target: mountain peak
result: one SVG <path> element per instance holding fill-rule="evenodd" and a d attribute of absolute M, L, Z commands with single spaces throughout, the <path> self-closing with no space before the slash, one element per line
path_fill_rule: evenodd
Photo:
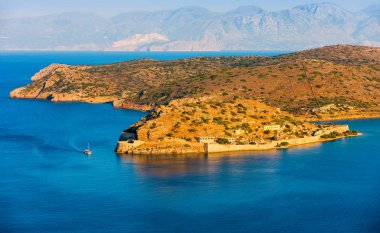
<path fill-rule="evenodd" d="M 259 14 L 264 12 L 266 11 L 262 8 L 254 5 L 248 5 L 246 6 L 241 6 L 237 8 L 227 12 L 227 15 L 252 15 Z"/>
<path fill-rule="evenodd" d="M 319 19 L 323 20 L 324 19 L 328 19 L 333 18 L 342 20 L 354 14 L 337 5 L 336 4 L 324 2 L 325 3 L 317 3 L 309 4 L 298 6 L 293 8 L 293 11 L 306 13 L 307 14 Z"/>
<path fill-rule="evenodd" d="M 212 12 L 205 8 L 197 6 L 186 6 L 170 11 L 172 15 L 170 16 L 183 16 L 185 15 L 190 17 L 191 18 L 202 18 L 207 17 L 212 14 L 213 14 Z"/>
<path fill-rule="evenodd" d="M 335 13 L 338 12 L 343 12 L 347 11 L 343 8 L 335 4 L 326 2 L 321 2 L 323 3 L 316 3 L 308 4 L 297 6 L 292 9 L 296 10 L 303 11 L 307 12 L 311 14 L 315 14 L 319 12 Z"/>
<path fill-rule="evenodd" d="M 196 12 L 205 13 L 209 13 L 211 12 L 207 9 L 202 7 L 196 6 L 183 6 L 185 7 L 181 7 L 175 10 L 177 12 Z"/>
<path fill-rule="evenodd" d="M 328 3 L 319 3 L 300 6 L 287 10 L 268 12 L 257 6 L 242 6 L 227 12 L 213 12 L 201 7 L 191 6 L 155 11 L 127 12 L 111 18 L 105 18 L 91 14 L 77 13 L 58 14 L 31 18 L 0 20 L 0 50 L 39 50 L 43 49 L 58 50 L 112 50 L 116 48 L 121 50 L 180 51 L 223 50 L 281 50 L 285 48 L 289 50 L 297 50 L 331 44 L 361 44 L 379 46 L 380 40 L 377 32 L 380 30 L 379 24 L 380 6 L 376 5 L 358 12 L 350 12 L 334 4 Z"/>
<path fill-rule="evenodd" d="M 380 14 L 380 4 L 374 4 L 376 5 L 372 5 L 362 11 L 370 15 L 377 16 L 379 16 Z"/>

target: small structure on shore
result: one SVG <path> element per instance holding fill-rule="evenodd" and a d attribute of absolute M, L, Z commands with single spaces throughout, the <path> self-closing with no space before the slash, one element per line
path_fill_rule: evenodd
<path fill-rule="evenodd" d="M 280 125 L 266 125 L 268 126 L 264 126 L 264 130 L 280 130 Z"/>
<path fill-rule="evenodd" d="M 217 140 L 216 139 L 215 137 L 205 136 L 198 136 L 200 137 L 195 137 L 196 141 L 200 143 L 213 143 Z"/>
<path fill-rule="evenodd" d="M 225 138 L 227 139 L 229 143 L 233 143 L 237 141 L 237 138 L 235 137 L 227 137 L 229 138 Z"/>

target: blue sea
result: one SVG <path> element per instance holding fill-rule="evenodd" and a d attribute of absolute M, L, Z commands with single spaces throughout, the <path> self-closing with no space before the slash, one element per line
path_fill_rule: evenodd
<path fill-rule="evenodd" d="M 101 64 L 148 57 L 161 60 L 199 56 L 238 55 L 275 55 L 279 52 L 162 53 L 65 52 L 0 52 L 0 233 L 35 233 L 56 232 L 67 233 L 88 232 L 92 233 L 109 232 L 224 232 L 229 233 L 240 232 L 323 233 L 380 232 L 380 119 L 347 121 L 351 128 L 363 132 L 363 136 L 290 149 L 249 153 L 228 153 L 205 156 L 199 155 L 177 156 L 118 156 L 113 151 L 121 131 L 144 116 L 144 112 L 114 109 L 108 104 L 94 105 L 82 103 L 54 103 L 46 101 L 9 99 L 9 92 L 13 89 L 30 83 L 30 77 L 42 68 L 52 63 L 79 64 Z M 81 152 L 90 143 L 94 154 L 90 158 Z"/>

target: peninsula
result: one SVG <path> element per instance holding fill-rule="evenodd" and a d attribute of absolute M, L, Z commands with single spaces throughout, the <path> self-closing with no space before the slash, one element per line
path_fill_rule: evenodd
<path fill-rule="evenodd" d="M 345 126 L 312 124 L 308 122 L 323 120 L 380 117 L 380 48 L 359 46 L 342 46 L 325 47 L 272 57 L 253 56 L 237 57 L 207 57 L 161 61 L 146 59 L 96 66 L 70 66 L 62 64 L 53 64 L 43 69 L 32 77 L 32 84 L 11 91 L 10 97 L 15 98 L 44 99 L 58 102 L 69 101 L 78 101 L 92 103 L 112 103 L 115 108 L 136 109 L 150 112 L 141 121 L 124 130 L 119 140 L 116 151 L 120 153 L 130 152 L 143 154 L 213 152 L 243 150 L 259 150 L 283 147 L 333 139 L 358 134 Z"/>
<path fill-rule="evenodd" d="M 254 100 L 233 98 L 207 97 L 208 98 L 172 100 L 167 106 L 157 107 L 139 122 L 126 129 L 120 137 L 115 151 L 119 153 L 142 154 L 169 154 L 202 153 L 233 151 L 244 151 L 265 150 L 292 146 L 339 138 L 349 136 L 358 135 L 357 131 L 350 131 L 348 125 L 321 125 L 311 124 L 280 110 Z"/>

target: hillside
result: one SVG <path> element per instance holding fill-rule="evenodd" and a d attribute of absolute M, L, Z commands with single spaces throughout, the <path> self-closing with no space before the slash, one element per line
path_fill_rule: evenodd
<path fill-rule="evenodd" d="M 127 12 L 111 17 L 105 18 L 95 14 L 73 12 L 28 18 L 0 19 L 0 50 L 87 50 L 134 51 L 193 51 L 252 50 L 300 50 L 334 44 L 350 44 L 374 46 L 380 46 L 379 34 L 380 30 L 379 6 L 373 6 L 358 12 L 351 12 L 338 5 L 327 3 L 317 3 L 299 6 L 289 9 L 272 12 L 256 6 L 242 6 L 227 12 L 213 12 L 200 7 L 183 7 L 178 9 L 162 10 L 150 12 Z"/>
<path fill-rule="evenodd" d="M 357 134 L 356 130 L 350 132 L 348 126 L 320 125 L 310 124 L 287 113 L 254 100 L 249 99 L 239 100 L 227 97 L 223 99 L 212 97 L 194 99 L 190 98 L 172 101 L 166 106 L 160 106 L 150 113 L 139 122 L 126 129 L 120 137 L 115 152 L 120 153 L 145 154 L 163 154 L 204 153 L 227 151 L 256 150 L 265 150 L 298 145 L 343 137 Z"/>
<path fill-rule="evenodd" d="M 219 101 L 214 98 L 207 98 L 199 100 L 186 98 L 178 101 L 173 101 L 167 106 L 161 106 L 156 109 L 141 121 L 131 126 L 130 130 L 137 128 L 137 133 L 139 140 L 148 141 L 157 141 L 163 138 L 169 137 L 186 139 L 189 142 L 194 142 L 194 138 L 200 135 L 202 136 L 213 135 L 213 137 L 231 137 L 242 138 L 253 141 L 266 140 L 270 139 L 275 136 L 273 131 L 264 134 L 263 126 L 268 125 L 281 125 L 283 129 L 280 134 L 276 135 L 277 140 L 307 136 L 311 136 L 311 132 L 317 129 L 317 126 L 302 121 L 287 113 L 254 100 L 247 99 L 241 100 L 226 99 Z"/>
<path fill-rule="evenodd" d="M 332 46 L 327 46 L 320 48 L 307 50 L 289 54 L 282 55 L 281 57 L 288 60 L 296 59 L 301 57 L 305 59 L 315 59 L 333 62 L 344 65 L 377 65 L 380 63 L 379 48 L 374 47 L 362 46 L 336 45 Z"/>
<path fill-rule="evenodd" d="M 273 57 L 207 57 L 175 60 L 169 61 L 158 61 L 147 59 L 97 66 L 71 66 L 54 64 L 42 70 L 32 78 L 33 83 L 15 90 L 9 95 L 14 98 L 29 98 L 46 99 L 54 101 L 80 101 L 94 103 L 101 103 L 112 102 L 115 107 L 145 110 L 152 109 L 156 106 L 168 104 L 172 100 L 188 97 L 197 98 L 207 96 L 215 96 L 222 98 L 256 99 L 271 106 L 280 108 L 298 116 L 311 120 L 374 117 L 380 117 L 380 48 L 357 46 L 330 46 L 326 47 Z"/>

